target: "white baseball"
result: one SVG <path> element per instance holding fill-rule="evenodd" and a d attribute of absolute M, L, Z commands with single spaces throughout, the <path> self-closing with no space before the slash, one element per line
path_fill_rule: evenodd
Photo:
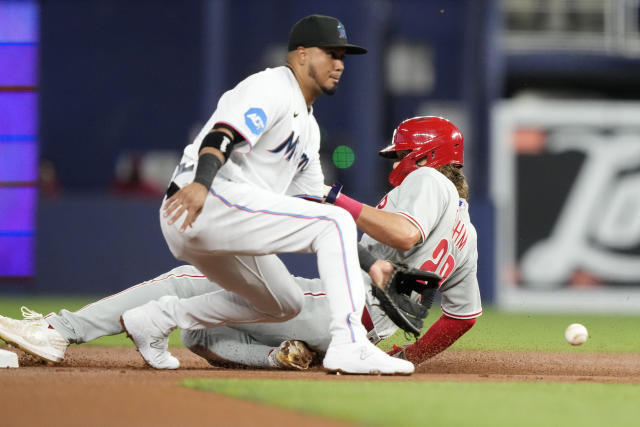
<path fill-rule="evenodd" d="M 585 326 L 579 323 L 575 323 L 569 325 L 565 331 L 565 340 L 572 345 L 577 346 L 583 344 L 587 340 L 588 336 L 588 332 Z"/>

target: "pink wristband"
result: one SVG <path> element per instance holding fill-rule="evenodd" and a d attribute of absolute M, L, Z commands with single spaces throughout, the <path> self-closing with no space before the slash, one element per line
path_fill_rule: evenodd
<path fill-rule="evenodd" d="M 359 217 L 363 208 L 363 204 L 341 193 L 340 193 L 337 198 L 334 204 L 337 206 L 347 210 L 356 221 Z"/>

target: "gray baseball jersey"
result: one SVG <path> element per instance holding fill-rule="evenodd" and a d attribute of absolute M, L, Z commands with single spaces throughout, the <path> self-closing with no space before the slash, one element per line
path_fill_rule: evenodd
<path fill-rule="evenodd" d="M 451 181 L 435 169 L 427 167 L 421 167 L 409 174 L 400 186 L 396 187 L 383 197 L 377 207 L 383 210 L 403 215 L 419 229 L 422 237 L 420 242 L 408 251 L 399 251 L 374 240 L 366 234 L 360 240 L 376 258 L 405 263 L 412 267 L 434 272 L 443 277 L 440 287 L 442 311 L 449 317 L 461 319 L 475 318 L 482 314 L 480 295 L 477 279 L 477 233 L 470 221 L 468 203 L 459 197 L 457 190 Z M 375 333 L 382 339 L 391 335 L 398 329 L 376 305 L 370 292 L 367 292 L 367 306 L 375 327 Z"/>

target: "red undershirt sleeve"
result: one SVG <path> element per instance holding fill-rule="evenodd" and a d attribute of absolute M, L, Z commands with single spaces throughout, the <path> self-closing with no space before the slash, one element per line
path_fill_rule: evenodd
<path fill-rule="evenodd" d="M 456 319 L 442 315 L 427 331 L 417 342 L 408 346 L 405 350 L 405 355 L 407 359 L 415 364 L 418 364 L 438 354 L 446 349 L 450 346 L 470 329 L 476 322 L 476 318 L 468 319 Z"/>

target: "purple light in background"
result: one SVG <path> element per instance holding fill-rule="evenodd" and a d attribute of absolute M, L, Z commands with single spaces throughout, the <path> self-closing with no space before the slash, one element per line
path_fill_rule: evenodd
<path fill-rule="evenodd" d="M 3 44 L 0 41 L 0 86 L 37 86 L 37 67 L 38 46 L 29 44 L 25 45 Z"/>
<path fill-rule="evenodd" d="M 37 141 L 38 115 L 38 94 L 28 89 L 37 87 L 39 29 L 39 7 L 37 1 L 0 1 L 0 86 L 4 90 L 0 90 L 0 277 L 22 277 L 34 275 L 35 217 L 38 191 L 35 185 L 23 185 L 37 179 L 38 146 Z"/>
<path fill-rule="evenodd" d="M 30 140 L 14 142 L 10 141 L 2 141 L 9 138 L 0 136 L 0 186 L 2 182 L 33 182 L 37 181 L 38 175 L 38 147 L 34 137 Z"/>
<path fill-rule="evenodd" d="M 12 232 L 32 232 L 35 228 L 35 217 L 37 198 L 37 188 L 33 187 L 0 188 L 0 234 Z"/>
<path fill-rule="evenodd" d="M 37 134 L 37 116 L 38 94 L 31 92 L 0 92 L 0 137 L 4 135 L 33 135 Z"/>
<path fill-rule="evenodd" d="M 38 28 L 39 24 L 39 9 L 36 1 L 0 1 L 0 42 L 38 42 L 39 38 L 39 32 Z"/>

